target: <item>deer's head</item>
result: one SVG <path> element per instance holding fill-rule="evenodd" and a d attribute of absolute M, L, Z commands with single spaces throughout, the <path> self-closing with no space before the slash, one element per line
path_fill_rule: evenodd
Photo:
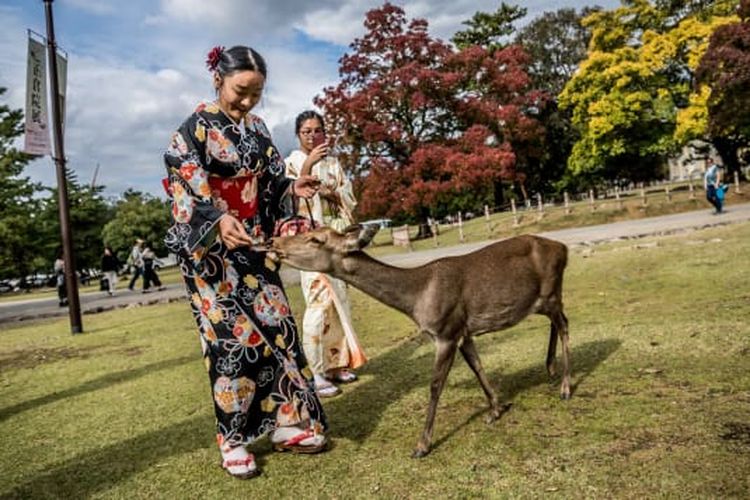
<path fill-rule="evenodd" d="M 373 225 L 353 225 L 345 229 L 342 234 L 330 228 L 323 227 L 298 235 L 273 238 L 270 244 L 269 256 L 296 268 L 308 271 L 331 273 L 335 269 L 349 270 L 347 264 L 347 258 L 353 254 L 359 252 L 371 242 L 380 227 Z"/>

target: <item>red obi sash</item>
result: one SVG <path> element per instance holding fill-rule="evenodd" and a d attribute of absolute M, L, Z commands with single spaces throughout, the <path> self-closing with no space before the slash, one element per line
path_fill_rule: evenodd
<path fill-rule="evenodd" d="M 231 177 L 229 178 L 209 175 L 208 180 L 214 204 L 220 208 L 225 210 L 241 220 L 254 217 L 257 213 L 258 207 L 257 179 L 255 176 Z"/>

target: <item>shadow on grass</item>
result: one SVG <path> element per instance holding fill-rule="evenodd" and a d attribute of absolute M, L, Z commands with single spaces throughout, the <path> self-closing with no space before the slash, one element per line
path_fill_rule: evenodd
<path fill-rule="evenodd" d="M 131 476 L 145 470 L 174 456 L 192 452 L 210 446 L 215 422 L 213 414 L 194 417 L 167 427 L 148 432 L 126 440 L 68 459 L 56 467 L 36 474 L 24 483 L 9 491 L 0 493 L 0 498 L 85 498 L 111 487 Z"/>
<path fill-rule="evenodd" d="M 427 396 L 434 363 L 434 348 L 414 358 L 414 353 L 423 343 L 432 344 L 424 336 L 404 341 L 389 351 L 371 360 L 359 371 L 360 375 L 373 374 L 374 378 L 366 382 L 360 382 L 352 386 L 342 386 L 345 394 L 329 402 L 324 400 L 332 437 L 345 438 L 361 444 L 373 432 L 386 409 L 393 405 L 416 388 L 423 388 Z M 516 329 L 512 331 L 497 333 L 493 345 L 497 345 L 513 341 L 528 334 L 526 330 Z M 455 363 L 463 363 L 462 357 L 458 354 Z M 480 390 L 477 381 L 475 386 Z"/>
<path fill-rule="evenodd" d="M 421 340 L 413 339 L 403 342 L 389 351 L 371 360 L 359 371 L 360 377 L 370 374 L 374 376 L 371 380 L 359 382 L 351 386 L 342 386 L 344 394 L 333 400 L 324 403 L 330 426 L 330 435 L 335 438 L 345 438 L 361 444 L 373 432 L 386 409 L 408 394 L 415 388 L 428 383 L 435 352 L 429 352 L 413 358 L 414 353 L 422 344 Z"/>
<path fill-rule="evenodd" d="M 0 498 L 61 497 L 79 498 L 91 496 L 174 456 L 185 454 L 210 446 L 214 419 L 213 415 L 202 415 L 68 459 L 55 467 L 37 475 L 9 491 L 0 493 Z M 361 443 L 373 432 L 386 409 L 417 387 L 427 390 L 434 355 L 432 351 L 413 358 L 415 350 L 422 344 L 409 340 L 371 361 L 360 373 L 376 375 L 373 380 L 356 384 L 344 396 L 325 404 L 331 425 L 330 436 L 350 439 Z M 613 339 L 585 343 L 572 350 L 574 388 L 578 386 L 597 366 L 619 348 L 621 341 Z M 520 392 L 549 382 L 543 362 L 504 377 L 501 385 L 496 384 L 501 375 L 498 369 L 488 374 L 495 386 L 499 385 L 502 399 L 507 402 Z M 192 359 L 193 356 L 172 360 L 157 367 L 149 366 L 100 378 L 81 387 L 79 393 L 98 388 L 159 369 L 175 366 Z M 456 432 L 488 410 L 479 407 L 476 412 L 463 423 L 440 438 L 434 445 L 438 446 L 450 439 Z M 270 446 L 266 443 L 259 443 L 253 447 L 263 456 Z M 480 392 L 479 384 L 473 378 L 459 386 L 474 387 Z M 514 336 L 498 337 L 500 343 Z M 260 456 L 258 462 L 262 465 L 265 457 Z M 74 395 L 71 389 L 64 397 Z"/>
<path fill-rule="evenodd" d="M 25 401 L 9 407 L 0 409 L 0 422 L 12 416 L 38 407 L 65 399 L 105 388 L 115 384 L 132 380 L 159 371 L 171 369 L 197 359 L 196 356 L 191 355 L 150 364 L 132 369 L 108 374 L 68 389 Z"/>
<path fill-rule="evenodd" d="M 502 377 L 500 369 L 488 372 L 488 376 L 502 403 L 509 403 L 515 396 L 536 386 L 554 383 L 556 388 L 561 381 L 560 375 L 551 380 L 547 373 L 544 360 L 538 365 L 526 368 Z M 621 346 L 622 341 L 618 339 L 606 339 L 582 344 L 571 349 L 571 396 L 574 397 L 579 386 L 599 365 L 613 354 Z M 472 414 L 466 421 L 452 429 L 434 442 L 433 449 L 437 448 L 453 436 L 460 430 L 483 414 L 489 412 L 486 404 L 482 409 Z M 477 379 L 473 377 L 469 380 L 458 385 L 462 388 L 474 387 L 481 392 L 481 388 Z M 558 357 L 558 371 L 561 371 L 559 356 Z M 564 405 L 566 401 L 559 401 Z M 436 422 L 440 419 L 437 415 Z"/>

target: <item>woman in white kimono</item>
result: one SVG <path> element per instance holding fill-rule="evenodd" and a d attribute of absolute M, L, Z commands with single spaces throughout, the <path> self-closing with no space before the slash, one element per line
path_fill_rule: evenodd
<path fill-rule="evenodd" d="M 366 358 L 359 344 L 351 322 L 350 309 L 345 283 L 326 274 L 301 271 L 301 285 L 306 304 L 302 327 L 304 352 L 314 376 L 316 391 L 319 397 L 330 397 L 339 394 L 340 390 L 334 383 L 346 383 L 355 381 L 357 377 L 352 370 L 366 363 Z M 336 158 L 328 155 L 323 118 L 315 111 L 305 111 L 296 118 L 295 127 L 300 149 L 293 151 L 285 160 L 287 177 L 297 178 L 301 175 L 313 175 L 321 181 L 319 192 L 306 203 L 300 203 L 299 214 L 312 219 L 316 226 L 324 225 L 340 231 L 354 222 L 352 214 L 356 204 L 351 185 Z"/>

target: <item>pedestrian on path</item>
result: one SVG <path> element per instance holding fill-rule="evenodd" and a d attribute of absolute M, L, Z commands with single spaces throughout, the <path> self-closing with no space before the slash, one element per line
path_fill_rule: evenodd
<path fill-rule="evenodd" d="M 149 293 L 152 284 L 158 287 L 159 291 L 166 289 L 162 284 L 156 271 L 156 266 L 159 262 L 155 254 L 151 248 L 151 244 L 146 241 L 141 255 L 143 262 L 143 288 L 142 293 Z"/>
<path fill-rule="evenodd" d="M 65 262 L 64 264 L 62 249 L 60 248 L 57 253 L 57 257 L 54 263 L 54 270 L 56 278 L 56 286 L 59 300 L 58 303 L 59 307 L 64 307 L 68 305 L 67 291 L 65 273 Z"/>
<path fill-rule="evenodd" d="M 138 278 L 143 276 L 143 264 L 142 249 L 144 241 L 139 238 L 137 238 L 128 258 L 128 263 L 133 274 L 129 284 L 128 289 L 132 291 Z"/>
<path fill-rule="evenodd" d="M 723 164 L 714 156 L 711 166 L 707 170 L 704 176 L 704 187 L 707 199 L 715 208 L 717 214 L 722 213 L 723 209 L 723 204 L 726 187 L 721 185 L 724 168 Z"/>
<path fill-rule="evenodd" d="M 106 289 L 110 297 L 114 295 L 118 277 L 118 273 L 120 269 L 120 263 L 110 246 L 105 246 L 103 255 L 101 261 L 101 268 L 103 275 L 103 279 L 107 280 Z"/>

